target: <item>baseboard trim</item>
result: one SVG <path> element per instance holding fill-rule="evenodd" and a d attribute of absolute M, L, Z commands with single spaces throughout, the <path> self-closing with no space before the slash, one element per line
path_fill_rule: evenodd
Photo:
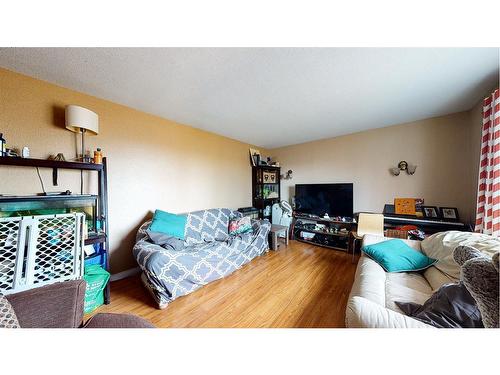
<path fill-rule="evenodd" d="M 141 271 L 139 267 L 135 267 L 135 268 L 130 269 L 114 274 L 111 275 L 110 280 L 111 282 L 123 279 L 129 277 L 133 276 L 140 273 Z"/>

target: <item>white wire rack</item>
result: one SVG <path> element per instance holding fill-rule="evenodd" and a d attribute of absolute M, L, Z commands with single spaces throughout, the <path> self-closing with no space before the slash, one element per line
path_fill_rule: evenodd
<path fill-rule="evenodd" d="M 83 237 L 82 233 L 83 229 L 84 214 L 80 213 L 73 214 L 47 215 L 28 216 L 7 218 L 0 218 L 0 292 L 5 295 L 57 282 L 82 278 L 84 269 Z"/>

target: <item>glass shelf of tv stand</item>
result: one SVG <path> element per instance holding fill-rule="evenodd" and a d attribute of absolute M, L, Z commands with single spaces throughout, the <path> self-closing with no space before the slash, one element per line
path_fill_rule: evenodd
<path fill-rule="evenodd" d="M 305 215 L 298 214 L 294 214 L 295 221 L 296 220 L 307 220 L 315 222 L 326 222 L 334 224 L 340 224 L 353 226 L 357 224 L 355 221 L 348 221 L 336 220 L 332 218 L 316 217 L 312 217 Z"/>
<path fill-rule="evenodd" d="M 349 231 L 341 232 L 342 231 L 334 232 L 328 232 L 319 230 L 315 230 L 303 228 L 299 226 L 295 226 L 294 230 L 318 234 L 329 235 L 343 237 L 348 237 L 349 235 Z"/>

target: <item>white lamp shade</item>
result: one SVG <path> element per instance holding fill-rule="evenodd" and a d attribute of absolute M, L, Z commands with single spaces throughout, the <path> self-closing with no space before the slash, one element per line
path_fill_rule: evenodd
<path fill-rule="evenodd" d="M 80 132 L 82 128 L 93 134 L 97 135 L 99 131 L 99 123 L 97 114 L 85 108 L 79 106 L 73 105 L 68 105 L 65 109 L 65 124 L 67 129 L 76 132 Z"/>

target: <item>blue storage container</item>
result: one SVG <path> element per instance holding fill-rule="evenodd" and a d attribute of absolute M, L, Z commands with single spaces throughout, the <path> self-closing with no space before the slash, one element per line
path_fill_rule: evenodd
<path fill-rule="evenodd" d="M 99 265 L 105 269 L 106 269 L 106 255 L 105 251 L 103 251 L 101 244 L 97 243 L 98 244 L 94 244 L 94 249 L 95 247 L 96 252 L 88 257 L 86 257 L 84 262 L 85 266 L 86 267 L 92 265 Z"/>

